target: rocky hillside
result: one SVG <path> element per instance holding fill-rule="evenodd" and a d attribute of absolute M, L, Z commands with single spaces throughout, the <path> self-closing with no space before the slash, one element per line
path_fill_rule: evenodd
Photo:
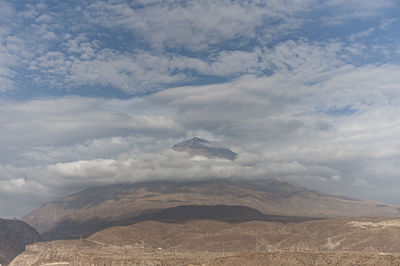
<path fill-rule="evenodd" d="M 360 219 L 333 219 L 306 221 L 297 223 L 283 223 L 259 221 L 254 221 L 235 224 L 217 221 L 203 220 L 197 220 L 180 223 L 167 223 L 148 221 L 128 226 L 112 227 L 98 232 L 90 236 L 88 240 L 120 246 L 133 245 L 143 242 L 150 248 L 174 249 L 183 250 L 217 252 L 283 251 L 362 251 L 396 253 L 400 253 L 400 219 L 374 218 L 364 218 Z"/>
<path fill-rule="evenodd" d="M 167 223 L 151 221 L 147 221 L 128 226 L 112 227 L 98 232 L 83 240 L 61 240 L 39 243 L 27 247 L 27 251 L 18 256 L 10 265 L 56 265 L 125 265 L 286 265 L 400 265 L 400 255 L 396 254 L 400 252 L 400 219 L 376 218 L 334 219 L 307 221 L 297 223 L 283 223 L 256 221 L 234 224 L 225 222 L 205 220 L 193 220 L 182 223 Z"/>
<path fill-rule="evenodd" d="M 30 244 L 36 241 L 40 241 L 40 237 L 36 230 L 31 227 L 25 223 L 17 220 L 0 219 L 0 265 L 6 265 L 15 257 L 25 249 L 25 245 Z"/>
<path fill-rule="evenodd" d="M 377 265 L 382 266 L 392 266 L 399 265 L 400 261 L 400 254 L 387 254 L 363 252 L 334 252 L 276 252 L 260 253 L 262 252 L 254 253 L 244 253 L 225 256 L 220 257 L 205 265 L 222 266 L 263 266 L 267 265 L 274 266 L 295 266 L 340 265 L 352 265 L 375 266 Z"/>
<path fill-rule="evenodd" d="M 134 220 L 138 217 L 165 209 L 186 205 L 212 205 L 245 206 L 258 210 L 264 214 L 294 216 L 329 217 L 391 216 L 400 216 L 400 209 L 375 202 L 357 200 L 331 195 L 309 190 L 291 183 L 274 179 L 262 180 L 214 180 L 178 182 L 166 181 L 113 185 L 89 188 L 77 193 L 49 203 L 25 216 L 23 220 L 37 229 L 41 234 L 49 236 L 57 235 L 56 231 L 65 232 L 65 228 L 87 223 L 98 224 L 102 223 L 114 225 L 121 221 Z M 80 234 L 89 235 L 86 230 L 69 235 L 64 234 L 63 238 L 79 237 Z"/>

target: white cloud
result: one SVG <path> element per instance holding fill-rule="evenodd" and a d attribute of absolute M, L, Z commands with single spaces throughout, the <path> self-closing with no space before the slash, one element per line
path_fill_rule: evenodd
<path fill-rule="evenodd" d="M 367 30 L 356 33 L 351 34 L 349 38 L 350 43 L 351 42 L 354 42 L 355 40 L 365 38 L 371 35 L 375 30 L 375 28 L 371 28 L 367 29 Z"/>
<path fill-rule="evenodd" d="M 66 99 L 41 100 L 19 103 L 2 102 L 0 119 L 1 123 L 1 139 L 0 143 L 2 147 L 17 147 L 18 153 L 27 154 L 39 154 L 35 150 L 40 150 L 45 147 L 43 154 L 49 146 L 67 146 L 82 143 L 89 140 L 105 138 L 111 138 L 115 136 L 138 135 L 151 134 L 172 134 L 180 130 L 179 125 L 168 117 L 164 117 L 159 114 L 138 114 L 132 114 L 128 112 L 120 111 L 111 103 L 101 99 L 75 98 L 64 98 Z M 2 157 L 8 160 L 9 155 Z M 22 157 L 16 161 L 23 161 Z M 140 102 L 137 108 L 140 108 Z M 131 112 L 136 109 L 130 109 Z"/>
<path fill-rule="evenodd" d="M 358 18 L 368 18 L 380 14 L 386 9 L 395 5 L 395 1 L 390 0 L 380 1 L 375 0 L 367 1 L 353 0 L 349 1 L 337 0 L 328 2 L 313 0 L 294 0 L 281 2 L 272 0 L 243 2 L 237 1 L 193 1 L 189 0 L 184 2 L 170 1 L 144 4 L 140 9 L 134 2 L 130 5 L 124 2 L 116 2 L 112 3 L 100 2 L 90 5 L 87 14 L 89 21 L 111 28 L 123 28 L 140 35 L 155 48 L 183 48 L 195 51 L 208 49 L 214 45 L 237 39 L 242 39 L 242 45 L 246 45 L 252 39 L 259 38 L 258 34 L 263 33 L 270 42 L 296 30 L 304 24 L 316 18 L 308 18 L 313 11 L 325 12 L 330 11 L 316 22 L 330 25 L 343 24 L 346 20 Z M 268 27 L 262 27 L 264 23 L 268 23 Z"/>
<path fill-rule="evenodd" d="M 0 2 L 0 21 L 3 23 L 1 24 L 5 23 L 4 25 L 7 25 L 6 22 L 11 22 L 8 20 L 14 16 L 15 16 L 16 12 L 12 4 L 4 1 Z M 3 25 L 2 24 L 1 28 L 5 27 Z"/>
<path fill-rule="evenodd" d="M 380 15 L 386 9 L 391 7 L 395 7 L 397 4 L 396 0 L 365 0 L 367 1 L 359 0 L 352 0 L 348 1 L 342 0 L 331 0 L 333 1 L 328 1 L 322 4 L 323 7 L 329 9 L 333 15 L 325 18 L 325 22 L 330 25 L 344 24 L 346 21 L 354 19 L 365 19 Z"/>
<path fill-rule="evenodd" d="M 53 18 L 49 15 L 47 14 L 43 14 L 41 15 L 38 17 L 37 17 L 35 21 L 39 23 L 47 23 L 45 24 L 53 22 Z"/>
<path fill-rule="evenodd" d="M 17 59 L 12 53 L 8 47 L 4 46 L 0 43 L 0 92 L 2 91 L 6 91 L 11 90 L 15 88 L 14 83 L 14 77 L 15 77 L 17 73 L 11 69 L 12 67 L 17 65 L 18 64 Z"/>
<path fill-rule="evenodd" d="M 15 159 L 12 167 L 5 167 L 2 173 L 2 190 L 7 191 L 24 191 L 36 185 L 44 194 L 37 201 L 54 198 L 56 193 L 68 193 L 85 186 L 118 182 L 176 178 L 194 178 L 244 176 L 251 178 L 285 177 L 314 188 L 328 191 L 333 188 L 346 194 L 366 198 L 369 189 L 382 188 L 387 184 L 398 184 L 393 174 L 397 172 L 400 143 L 395 141 L 399 129 L 396 86 L 398 67 L 394 65 L 369 66 L 359 67 L 345 65 L 337 71 L 334 67 L 341 61 L 317 60 L 316 56 L 329 57 L 334 55 L 320 51 L 321 47 L 307 46 L 303 44 L 298 47 L 304 50 L 294 62 L 287 62 L 293 66 L 268 77 L 246 76 L 231 82 L 215 85 L 179 87 L 163 91 L 141 99 L 119 100 L 93 99 L 76 97 L 18 102 L 2 102 L 0 110 L 1 146 L 12 151 L 1 158 L 3 165 L 10 164 L 10 157 Z M 173 144 L 194 133 L 213 140 L 221 140 L 240 155 L 234 162 L 222 160 L 192 160 L 184 155 L 168 150 Z M 355 102 L 361 111 L 353 114 L 335 116 L 317 111 L 320 106 L 330 106 Z M 284 62 L 286 51 L 278 50 L 274 64 Z M 361 185 L 365 190 L 350 190 Z M 327 50 L 337 52 L 328 45 Z"/>
<path fill-rule="evenodd" d="M 386 29 L 395 27 L 396 19 L 382 19 L 382 14 L 397 3 L 389 1 L 334 0 L 329 2 L 312 0 L 267 1 L 166 1 L 120 1 L 71 4 L 58 1 L 57 8 L 49 3 L 23 4 L 0 2 L 0 92 L 11 97 L 0 99 L 0 199 L 0 213 L 13 214 L 17 200 L 26 210 L 55 197 L 95 184 L 175 178 L 194 178 L 244 176 L 251 178 L 284 177 L 323 191 L 398 202 L 397 180 L 399 151 L 398 133 L 400 68 L 395 56 L 399 51 L 397 41 Z M 233 162 L 215 159 L 195 160 L 169 150 L 173 144 L 193 135 L 219 142 L 239 153 L 238 159 Z M 122 91 L 140 97 L 122 100 L 102 98 L 101 90 L 111 94 Z M 42 99 L 19 101 L 9 99 L 20 90 L 23 97 L 39 93 Z M 97 95 L 100 98 L 62 97 L 66 92 Z M 366 42 L 373 34 L 384 34 L 384 41 Z M 210 85 L 167 88 L 176 84 L 197 83 Z M 349 20 L 359 22 L 337 34 Z M 364 20 L 372 23 L 369 27 L 360 26 Z M 47 91 L 59 96 L 49 99 Z M 313 39 L 318 32 L 322 32 L 320 38 Z"/>
<path fill-rule="evenodd" d="M 72 86 L 92 85 L 111 86 L 132 94 L 160 89 L 166 84 L 177 83 L 194 79 L 193 74 L 217 76 L 234 77 L 245 74 L 252 74 L 261 75 L 264 71 L 273 69 L 292 74 L 292 70 L 313 72 L 320 75 L 322 73 L 315 71 L 322 67 L 329 67 L 340 64 L 336 54 L 342 51 L 340 43 L 309 45 L 305 40 L 298 42 L 289 41 L 278 46 L 272 50 L 267 49 L 263 50 L 259 49 L 252 51 L 235 51 L 231 52 L 223 51 L 214 55 L 210 58 L 200 59 L 177 55 L 162 55 L 152 54 L 142 51 L 134 55 L 124 54 L 109 49 L 101 50 L 97 49 L 96 45 L 85 41 L 85 37 L 81 36 L 75 39 L 71 39 L 66 42 L 69 51 L 76 54 L 76 56 L 68 56 L 61 52 L 48 52 L 30 63 L 30 70 L 38 70 L 44 74 L 55 74 L 62 80 L 53 79 L 53 85 L 63 86 L 65 84 Z"/>
<path fill-rule="evenodd" d="M 373 185 L 369 183 L 365 180 L 363 179 L 359 179 L 357 178 L 351 185 L 356 187 L 363 188 L 369 188 L 373 187 Z"/>
<path fill-rule="evenodd" d="M 169 149 L 160 153 L 142 154 L 136 157 L 112 159 L 99 159 L 59 163 L 41 167 L 9 167 L 1 166 L 3 178 L 7 175 L 8 179 L 0 181 L 0 190 L 2 197 L 6 198 L 11 195 L 30 195 L 35 194 L 24 207 L 35 206 L 46 200 L 73 192 L 79 188 L 96 185 L 126 182 L 139 182 L 153 180 L 196 180 L 210 178 L 244 177 L 253 178 L 286 177 L 310 174 L 314 171 L 296 162 L 273 162 L 242 154 L 233 162 L 222 159 L 194 160 L 184 154 Z"/>
<path fill-rule="evenodd" d="M 158 91 L 174 84 L 197 81 L 200 75 L 235 78 L 243 74 L 251 74 L 262 75 L 270 70 L 271 65 L 282 71 L 287 67 L 298 67 L 306 55 L 312 57 L 316 54 L 301 54 L 307 51 L 307 41 L 281 41 L 292 35 L 297 36 L 302 27 L 308 23 L 321 23 L 312 19 L 308 15 L 329 8 L 334 8 L 329 17 L 336 20 L 340 14 L 347 16 L 357 11 L 364 14 L 378 13 L 390 6 L 391 1 L 371 1 L 367 3 L 356 0 L 345 2 L 336 0 L 325 3 L 315 0 L 294 0 L 282 2 L 272 0 L 243 2 L 239 1 L 195 1 L 190 0 L 182 2 L 173 1 L 153 2 L 99 1 L 86 6 L 59 6 L 64 9 L 64 14 L 57 13 L 47 5 L 37 4 L 26 4 L 24 9 L 19 11 L 24 19 L 9 19 L 14 22 L 0 28 L 11 37 L 19 40 L 18 45 L 15 41 L 13 46 L 18 48 L 18 52 L 13 52 L 14 60 L 30 71 L 29 73 L 17 73 L 11 76 L 2 75 L 3 91 L 12 87 L 17 76 L 22 80 L 29 77 L 36 87 L 51 86 L 56 91 L 65 91 L 76 92 L 83 87 L 94 87 L 99 86 L 120 90 L 133 95 Z M 342 42 L 336 41 L 331 44 L 329 40 L 321 46 L 325 45 L 345 53 Z M 4 3 L 4 8 L 12 13 L 17 14 L 12 6 Z M 329 51 L 324 47 L 320 47 L 320 51 L 316 49 L 312 52 L 328 52 L 332 55 L 335 51 Z M 348 52 L 357 52 L 361 46 L 347 47 Z M 74 16 L 79 17 L 85 21 L 77 24 Z M 302 66 L 311 71 L 310 67 L 319 67 L 315 64 Z M 5 66 L 3 71 L 13 72 L 10 66 Z M 89 30 L 95 26 L 100 32 Z M 349 38 L 355 40 L 357 32 Z M 287 62 L 291 57 L 290 65 L 281 64 Z M 328 60 L 338 60 L 331 56 Z M 115 38 L 115 42 L 108 39 Z"/>
<path fill-rule="evenodd" d="M 206 49 L 210 46 L 239 37 L 254 38 L 255 34 L 255 28 L 262 25 L 264 15 L 274 16 L 274 11 L 267 8 L 260 8 L 260 3 L 252 2 L 223 1 L 219 2 L 211 1 L 186 1 L 184 5 L 179 5 L 174 1 L 166 1 L 166 2 L 149 5 L 139 9 L 135 9 L 124 3 L 111 4 L 103 2 L 99 2 L 90 6 L 90 16 L 93 21 L 112 28 L 120 27 L 140 33 L 148 41 L 155 47 L 166 47 L 188 48 L 194 50 L 202 50 Z M 278 6 L 274 8 L 276 10 L 281 6 Z"/>
<path fill-rule="evenodd" d="M 382 30 L 386 30 L 390 29 L 390 28 L 394 23 L 398 21 L 398 19 L 394 18 L 392 19 L 383 19 L 379 26 L 380 29 Z"/>

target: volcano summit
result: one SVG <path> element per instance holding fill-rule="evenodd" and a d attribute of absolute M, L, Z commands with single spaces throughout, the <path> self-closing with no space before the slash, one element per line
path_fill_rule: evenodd
<path fill-rule="evenodd" d="M 207 140 L 196 137 L 187 140 L 179 143 L 172 146 L 173 150 L 181 152 L 185 152 L 192 156 L 201 156 L 209 158 L 220 158 L 227 159 L 232 161 L 236 159 L 237 155 L 236 153 L 226 148 L 216 146 L 215 144 Z"/>

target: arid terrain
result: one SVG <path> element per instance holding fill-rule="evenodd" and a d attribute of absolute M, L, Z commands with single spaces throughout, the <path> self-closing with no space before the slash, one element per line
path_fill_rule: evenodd
<path fill-rule="evenodd" d="M 358 265 L 379 266 L 389 266 L 399 265 L 400 261 L 400 255 L 396 254 L 377 253 L 359 252 L 319 252 L 312 251 L 310 252 L 287 252 L 243 253 L 220 257 L 207 264 L 209 265 L 218 266 L 246 266 L 269 265 L 273 266 L 277 265 L 288 266 L 298 266 L 321 265 L 335 265 L 339 266 L 344 265 L 354 266 Z"/>
<path fill-rule="evenodd" d="M 159 212 L 164 209 L 187 205 L 211 205 L 246 206 L 268 215 L 304 216 L 311 217 L 347 217 L 380 216 L 387 217 L 400 215 L 400 210 L 396 207 L 386 205 L 376 202 L 358 200 L 326 194 L 306 189 L 292 183 L 275 179 L 259 180 L 243 180 L 213 179 L 211 180 L 178 182 L 164 181 L 130 184 L 111 185 L 102 187 L 89 188 L 77 193 L 46 204 L 42 207 L 25 216 L 23 220 L 37 229 L 44 239 L 62 239 L 78 238 L 82 235 L 87 236 L 99 230 L 115 225 L 131 223 L 142 221 L 143 215 Z"/>
<path fill-rule="evenodd" d="M 233 224 L 225 222 L 205 220 L 194 220 L 181 223 L 170 223 L 147 221 L 128 226 L 113 227 L 100 231 L 85 239 L 79 240 L 60 240 L 33 244 L 28 246 L 26 251 L 17 257 L 10 265 L 173 265 L 399 265 L 400 259 L 400 238 L 400 219 L 370 218 L 361 219 L 331 219 L 282 224 L 274 222 L 256 221 Z"/>
<path fill-rule="evenodd" d="M 359 200 L 312 191 L 292 183 L 276 179 L 259 180 L 211 179 L 210 180 L 177 182 L 169 181 L 157 181 L 144 183 L 112 185 L 89 188 L 77 193 L 46 204 L 24 217 L 25 221 L 38 229 L 43 239 L 52 241 L 27 246 L 27 250 L 15 258 L 11 265 L 219 265 L 400 265 L 400 227 L 399 208 L 372 201 Z"/>
<path fill-rule="evenodd" d="M 301 265 L 305 266 L 316 265 L 347 265 L 392 266 L 399 265 L 400 259 L 400 255 L 396 254 L 360 252 L 343 252 L 331 251 L 327 252 L 321 251 L 295 252 L 280 251 L 270 252 L 246 252 L 242 253 L 214 252 L 196 252 L 161 250 L 144 250 L 140 248 L 118 248 L 99 246 L 95 249 L 94 244 L 83 241 L 79 243 L 73 243 L 63 244 L 62 250 L 55 244 L 51 247 L 46 247 L 47 252 L 39 251 L 33 246 L 28 247 L 29 250 L 17 257 L 9 266 L 36 266 L 65 265 L 73 266 L 77 265 L 82 266 L 111 266 L 115 265 L 122 266 L 142 265 L 151 266 L 170 266 L 189 265 L 193 266 L 197 265 L 208 266 L 245 266 L 268 265 L 275 266 L 279 265 L 286 266 L 296 266 Z"/>

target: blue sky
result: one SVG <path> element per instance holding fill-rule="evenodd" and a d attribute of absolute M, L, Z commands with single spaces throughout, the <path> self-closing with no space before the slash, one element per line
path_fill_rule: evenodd
<path fill-rule="evenodd" d="M 279 70 L 264 57 L 270 49 L 288 41 L 302 42 L 324 46 L 333 41 L 343 46 L 337 53 L 346 61 L 357 64 L 398 62 L 400 56 L 397 52 L 399 40 L 396 30 L 399 26 L 397 18 L 399 7 L 394 1 L 352 1 L 348 3 L 341 1 L 288 1 L 284 2 L 266 1 L 212 1 L 142 1 L 113 1 L 109 2 L 95 1 L 14 1 L 2 3 L 2 53 L 5 57 L 3 78 L 2 96 L 11 99 L 28 99 L 41 97 L 71 95 L 127 98 L 182 85 L 203 84 L 231 80 L 245 74 L 263 75 Z"/>
<path fill-rule="evenodd" d="M 184 179 L 215 177 L 244 176 L 248 178 L 286 178 L 308 187 L 331 193 L 377 200 L 400 205 L 399 188 L 400 143 L 398 139 L 400 83 L 400 3 L 395 0 L 322 0 L 188 1 L 166 1 L 138 0 L 134 1 L 0 1 L 0 12 L 0 213 L 2 217 L 19 216 L 47 201 L 92 185 L 172 178 Z M 200 136 L 227 146 L 240 155 L 234 162 L 215 159 L 196 161 L 170 150 L 171 145 L 191 136 Z"/>

